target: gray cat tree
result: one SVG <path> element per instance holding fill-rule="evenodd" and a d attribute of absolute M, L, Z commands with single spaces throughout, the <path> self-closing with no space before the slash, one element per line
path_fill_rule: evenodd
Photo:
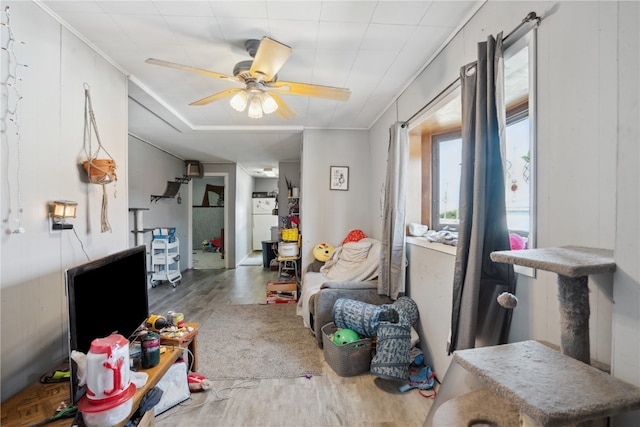
<path fill-rule="evenodd" d="M 613 257 L 613 251 L 609 250 L 572 246 L 561 247 L 541 248 L 537 249 L 493 252 L 490 256 L 492 261 L 524 266 L 556 273 L 557 277 L 558 300 L 561 319 L 561 345 L 562 353 L 588 364 L 590 363 L 589 320 L 590 315 L 588 281 L 588 276 L 594 274 L 613 273 L 616 267 Z"/>
<path fill-rule="evenodd" d="M 486 421 L 489 425 L 506 426 L 542 426 L 597 425 L 580 423 L 601 419 L 625 412 L 640 409 L 640 389 L 616 378 L 590 365 L 588 276 L 593 274 L 612 273 L 616 267 L 613 257 L 613 251 L 573 246 L 512 251 L 498 251 L 491 254 L 492 261 L 524 266 L 556 273 L 561 324 L 561 352 L 556 351 L 538 341 L 526 341 L 503 345 L 455 351 L 453 356 L 454 362 L 475 376 L 485 386 L 444 402 L 435 413 L 432 424 L 437 427 L 472 425 Z"/>

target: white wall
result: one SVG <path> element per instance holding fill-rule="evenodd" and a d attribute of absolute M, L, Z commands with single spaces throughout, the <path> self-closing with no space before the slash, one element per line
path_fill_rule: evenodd
<path fill-rule="evenodd" d="M 304 132 L 301 168 L 304 176 L 301 189 L 301 205 L 302 261 L 303 271 L 313 259 L 312 250 L 315 245 L 325 242 L 338 247 L 351 229 L 360 229 L 372 237 L 375 232 L 371 226 L 371 213 L 369 209 L 369 202 L 371 195 L 369 191 L 370 171 L 366 160 L 369 156 L 368 132 L 362 131 L 332 131 L 308 130 Z M 330 166 L 349 166 L 349 191 L 329 190 Z"/>
<path fill-rule="evenodd" d="M 253 251 L 252 226 L 252 194 L 254 187 L 254 179 L 247 172 L 240 168 L 236 168 L 236 173 L 235 198 L 229 200 L 235 200 L 235 228 L 236 236 L 235 240 L 236 244 L 235 253 L 233 264 L 229 261 L 228 267 L 238 266 L 241 260 Z"/>
<path fill-rule="evenodd" d="M 151 201 L 151 195 L 163 195 L 168 181 L 174 181 L 176 177 L 182 177 L 185 172 L 185 162 L 131 136 L 128 139 L 128 147 L 129 163 L 128 172 L 129 208 L 141 208 L 146 210 L 142 211 L 143 228 L 148 229 L 163 227 L 176 227 L 176 236 L 180 241 L 179 250 L 180 257 L 179 266 L 181 271 L 188 268 L 189 253 L 191 249 L 190 232 L 187 215 L 189 208 L 189 184 L 182 184 L 178 194 L 175 198 L 165 198 L 155 201 Z M 128 212 L 129 221 L 128 230 L 135 230 L 135 212 Z M 143 233 L 143 239 L 149 254 L 152 232 Z M 129 233 L 129 245 L 134 246 L 136 237 L 134 233 Z M 181 203 L 177 203 L 180 196 Z"/>
<path fill-rule="evenodd" d="M 450 253 L 440 251 L 444 245 L 433 244 L 417 245 L 410 244 L 407 248 L 408 272 L 406 282 L 407 293 L 417 304 L 419 308 L 419 321 L 416 328 L 421 338 L 420 347 L 428 363 L 436 374 L 438 379 L 442 380 L 449 365 L 450 359 L 446 352 L 452 309 L 452 290 L 455 256 Z"/>
<path fill-rule="evenodd" d="M 67 356 L 67 314 L 64 280 L 65 269 L 129 247 L 127 153 L 127 79 L 123 75 L 63 28 L 32 2 L 3 2 L 11 13 L 11 29 L 17 39 L 25 44 L 15 44 L 16 59 L 29 66 L 18 70 L 22 80 L 18 87 L 22 99 L 19 104 L 19 151 L 16 130 L 10 122 L 2 136 L 2 161 L 0 165 L 2 221 L 1 246 L 1 322 L 3 329 L 0 352 L 2 363 L 2 400 L 35 381 Z M 100 218 L 102 186 L 86 183 L 85 175 L 78 165 L 85 159 L 83 147 L 84 111 L 84 82 L 90 85 L 92 101 L 101 140 L 117 163 L 118 183 L 108 185 L 108 219 L 113 232 L 101 233 Z M 48 217 L 48 201 L 67 199 L 78 202 L 77 218 L 71 220 L 78 237 L 71 231 L 51 232 Z M 22 234 L 11 234 L 17 226 L 16 217 L 22 207 L 22 225 L 27 231 Z M 2 82 L 6 81 L 9 55 L 2 52 Z M 7 117 L 6 93 L 3 85 L 2 117 Z M 6 39 L 6 27 L 2 27 L 3 46 Z"/>
<path fill-rule="evenodd" d="M 614 302 L 613 319 L 613 345 L 612 366 L 614 375 L 636 385 L 640 385 L 640 254 L 639 246 L 640 236 L 640 176 L 638 166 L 640 159 L 639 137 L 640 133 L 640 108 L 639 104 L 640 92 L 640 24 L 640 4 L 636 2 L 625 2 L 618 5 L 617 17 L 619 24 L 617 58 L 620 66 L 617 70 L 618 84 L 616 93 L 619 113 L 617 118 L 618 130 L 616 184 L 616 213 L 615 246 L 617 270 L 614 274 L 613 297 Z M 620 425 L 640 425 L 640 413 L 636 412 L 635 416 L 619 416 Z"/>
<path fill-rule="evenodd" d="M 278 178 L 254 178 L 254 192 L 278 192 L 278 186 L 279 182 Z"/>
<path fill-rule="evenodd" d="M 538 247 L 577 245 L 614 249 L 618 268 L 615 274 L 595 276 L 590 279 L 591 319 L 590 324 L 591 358 L 612 365 L 613 375 L 640 387 L 640 303 L 638 181 L 638 40 L 639 6 L 637 2 L 495 2 L 489 1 L 473 18 L 371 129 L 372 170 L 384 168 L 389 124 L 407 119 L 458 77 L 460 66 L 474 60 L 477 42 L 484 41 L 488 35 L 515 28 L 529 11 L 534 11 L 544 18 L 538 30 L 538 235 Z M 555 274 L 539 271 L 535 279 L 522 276 L 518 278 L 517 293 L 521 304 L 514 312 L 510 340 L 539 339 L 559 344 L 559 321 Z M 411 248 L 410 280 L 423 279 L 421 272 L 439 261 L 427 251 Z M 428 337 L 429 346 L 440 350 L 435 360 L 442 360 L 446 347 L 441 338 L 450 327 L 447 319 Z M 438 310 L 438 300 L 426 297 L 432 293 L 421 289 L 419 304 L 421 314 Z M 615 425 L 638 425 L 640 414 L 635 413 L 623 421 L 621 416 Z M 439 282 L 424 278 L 423 283 L 442 293 Z M 372 181 L 372 192 L 380 184 Z"/>

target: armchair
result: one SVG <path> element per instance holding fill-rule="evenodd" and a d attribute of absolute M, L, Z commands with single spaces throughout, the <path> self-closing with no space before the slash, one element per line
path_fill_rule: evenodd
<path fill-rule="evenodd" d="M 346 298 L 377 305 L 393 302 L 389 297 L 377 294 L 377 279 L 379 271 L 380 255 L 380 243 L 377 239 L 364 238 L 356 242 L 351 242 L 338 247 L 324 265 L 317 262 L 312 263 L 308 268 L 302 279 L 302 290 L 298 305 L 298 314 L 302 316 L 305 324 L 315 336 L 319 347 L 323 345 L 321 328 L 326 324 L 333 321 L 332 314 L 334 302 L 339 298 Z"/>

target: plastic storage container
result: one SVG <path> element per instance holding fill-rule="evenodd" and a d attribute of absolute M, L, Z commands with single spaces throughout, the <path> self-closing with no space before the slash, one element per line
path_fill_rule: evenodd
<path fill-rule="evenodd" d="M 276 258 L 277 250 L 277 241 L 262 241 L 263 268 L 270 268 L 271 261 Z"/>
<path fill-rule="evenodd" d="M 171 242 L 175 241 L 175 234 L 176 228 L 174 227 L 164 227 L 160 228 L 156 228 L 152 229 L 153 239 L 165 239 Z"/>
<path fill-rule="evenodd" d="M 299 249 L 297 243 L 291 242 L 281 242 L 278 246 L 278 255 L 282 257 L 297 257 L 299 253 Z"/>
<path fill-rule="evenodd" d="M 297 228 L 294 228 L 290 229 L 283 229 L 281 230 L 282 240 L 285 241 L 293 241 L 297 242 L 298 240 L 298 230 Z"/>
<path fill-rule="evenodd" d="M 325 360 L 337 374 L 343 377 L 355 376 L 364 373 L 369 372 L 372 358 L 372 338 L 365 338 L 340 346 L 336 345 L 330 338 L 338 329 L 333 322 L 331 322 L 322 327 L 323 349 Z"/>

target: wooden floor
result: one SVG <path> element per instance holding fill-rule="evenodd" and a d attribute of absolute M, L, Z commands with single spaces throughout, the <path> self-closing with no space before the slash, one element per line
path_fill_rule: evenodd
<path fill-rule="evenodd" d="M 433 401 L 422 396 L 416 388 L 404 393 L 397 392 L 397 385 L 376 378 L 368 374 L 351 377 L 340 377 L 325 363 L 321 354 L 323 362 L 323 375 L 308 378 L 294 378 L 214 381 L 211 391 L 192 394 L 190 399 L 156 417 L 157 427 L 182 426 L 359 426 L 402 427 L 422 426 Z M 265 303 L 265 286 L 267 282 L 276 278 L 277 273 L 264 269 L 260 266 L 241 266 L 235 269 L 221 270 L 186 270 L 180 283 L 176 288 L 164 282 L 149 290 L 150 313 L 163 314 L 171 309 L 185 314 L 185 321 L 202 323 L 210 316 L 211 307 L 218 304 L 256 304 Z M 252 357 L 244 354 L 237 357 Z"/>

